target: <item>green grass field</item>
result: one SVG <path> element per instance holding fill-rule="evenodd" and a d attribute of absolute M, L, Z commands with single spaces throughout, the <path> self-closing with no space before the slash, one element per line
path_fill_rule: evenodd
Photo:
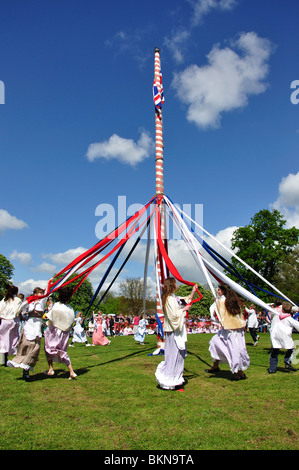
<path fill-rule="evenodd" d="M 68 369 L 60 364 L 55 364 L 56 372 L 55 377 L 46 377 L 43 373 L 47 366 L 43 348 L 30 383 L 23 381 L 21 370 L 0 366 L 1 400 L 1 427 L 0 450 L 238 450 L 298 450 L 299 427 L 298 422 L 298 384 L 299 372 L 284 372 L 282 353 L 279 357 L 279 366 L 276 374 L 269 375 L 267 371 L 270 346 L 269 333 L 263 333 L 257 346 L 253 347 L 250 335 L 246 334 L 247 349 L 251 359 L 251 365 L 247 372 L 247 380 L 236 382 L 230 380 L 231 374 L 227 365 L 223 365 L 220 373 L 215 377 L 203 371 L 211 364 L 208 346 L 211 334 L 188 335 L 188 356 L 185 361 L 185 377 L 188 381 L 183 393 L 176 391 L 164 391 L 157 388 L 154 374 L 158 363 L 163 360 L 163 356 L 148 356 L 156 347 L 156 336 L 146 336 L 146 346 L 137 345 L 132 337 L 114 337 L 110 346 L 87 347 L 81 343 L 68 350 L 74 369 L 78 375 L 77 380 L 68 380 Z"/>

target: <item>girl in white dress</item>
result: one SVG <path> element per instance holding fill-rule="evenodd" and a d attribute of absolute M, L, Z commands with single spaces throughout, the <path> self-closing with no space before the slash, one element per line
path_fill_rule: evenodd
<path fill-rule="evenodd" d="M 186 346 L 187 336 L 185 324 L 185 318 L 187 310 L 191 307 L 190 303 L 196 291 L 197 285 L 194 286 L 190 296 L 183 298 L 176 297 L 174 294 L 177 289 L 177 284 L 175 278 L 166 278 L 162 291 L 162 304 L 164 315 L 164 323 L 165 343 L 164 354 L 165 360 L 158 365 L 155 375 L 159 387 L 163 389 L 178 389 L 183 391 L 182 386 L 185 381 L 183 377 L 184 365 L 184 361 L 187 354 Z M 183 299 L 188 305 L 182 305 L 181 302 Z"/>
<path fill-rule="evenodd" d="M 81 313 L 80 311 L 78 315 L 75 319 L 75 325 L 73 331 L 73 336 L 72 341 L 70 346 L 73 347 L 73 343 L 85 343 L 87 347 L 88 346 L 91 346 L 88 342 L 85 331 L 83 325 L 84 321 L 84 317 L 81 317 Z"/>
<path fill-rule="evenodd" d="M 18 292 L 18 288 L 15 286 L 10 286 L 7 290 L 4 297 L 0 302 L 0 353 L 4 354 L 4 365 L 8 365 L 7 364 L 8 355 L 14 355 L 16 352 L 19 339 L 19 316 L 22 302 L 20 298 L 17 297 Z"/>
<path fill-rule="evenodd" d="M 139 317 L 139 322 L 137 330 L 134 336 L 135 341 L 141 343 L 139 344 L 144 345 L 144 341 L 146 332 L 146 329 L 148 322 L 144 317 L 143 319 L 143 314 L 141 313 Z"/>

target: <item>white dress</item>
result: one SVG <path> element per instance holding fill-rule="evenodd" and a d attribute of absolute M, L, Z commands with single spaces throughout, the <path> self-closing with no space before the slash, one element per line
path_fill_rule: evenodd
<path fill-rule="evenodd" d="M 183 377 L 184 365 L 184 361 L 187 355 L 186 345 L 187 337 L 185 325 L 185 319 L 186 313 L 179 304 L 179 298 L 173 295 L 172 295 L 167 298 L 165 306 L 164 326 L 165 338 L 164 356 L 165 360 L 158 365 L 155 373 L 155 377 L 158 384 L 162 389 L 174 389 L 183 385 L 185 381 Z"/>
<path fill-rule="evenodd" d="M 73 336 L 72 343 L 76 342 L 80 343 L 84 343 L 87 342 L 87 339 L 84 328 L 83 327 L 81 324 L 82 319 L 79 315 L 79 317 L 76 317 L 75 320 L 76 323 L 73 330 Z"/>
<path fill-rule="evenodd" d="M 247 327 L 250 328 L 258 328 L 258 326 L 259 326 L 257 317 L 256 312 L 254 309 L 251 309 L 245 308 L 245 310 L 248 314 L 248 318 Z"/>
<path fill-rule="evenodd" d="M 135 341 L 143 343 L 145 338 L 146 331 L 146 327 L 148 323 L 148 321 L 144 319 L 141 319 L 138 326 L 137 331 L 134 337 Z"/>

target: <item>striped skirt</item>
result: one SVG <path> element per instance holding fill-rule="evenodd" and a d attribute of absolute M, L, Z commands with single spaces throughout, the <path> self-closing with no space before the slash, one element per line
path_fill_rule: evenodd
<path fill-rule="evenodd" d="M 19 367 L 25 370 L 29 370 L 33 371 L 35 365 L 38 360 L 40 350 L 41 342 L 41 338 L 37 336 L 35 339 L 31 341 L 27 339 L 23 328 L 17 350 L 17 353 L 12 360 L 8 361 L 7 364 L 9 367 Z"/>

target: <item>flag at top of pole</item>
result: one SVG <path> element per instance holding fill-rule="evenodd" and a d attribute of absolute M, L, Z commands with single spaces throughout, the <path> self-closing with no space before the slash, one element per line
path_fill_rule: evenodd
<path fill-rule="evenodd" d="M 160 55 L 160 50 L 159 48 L 155 48 L 154 53 L 155 51 L 155 56 L 159 57 L 157 61 L 155 61 L 155 72 L 153 84 L 153 97 L 156 110 L 160 116 L 162 106 L 165 100 L 164 98 L 164 94 L 162 78 L 162 74 L 160 66 L 160 60 L 159 53 Z"/>

